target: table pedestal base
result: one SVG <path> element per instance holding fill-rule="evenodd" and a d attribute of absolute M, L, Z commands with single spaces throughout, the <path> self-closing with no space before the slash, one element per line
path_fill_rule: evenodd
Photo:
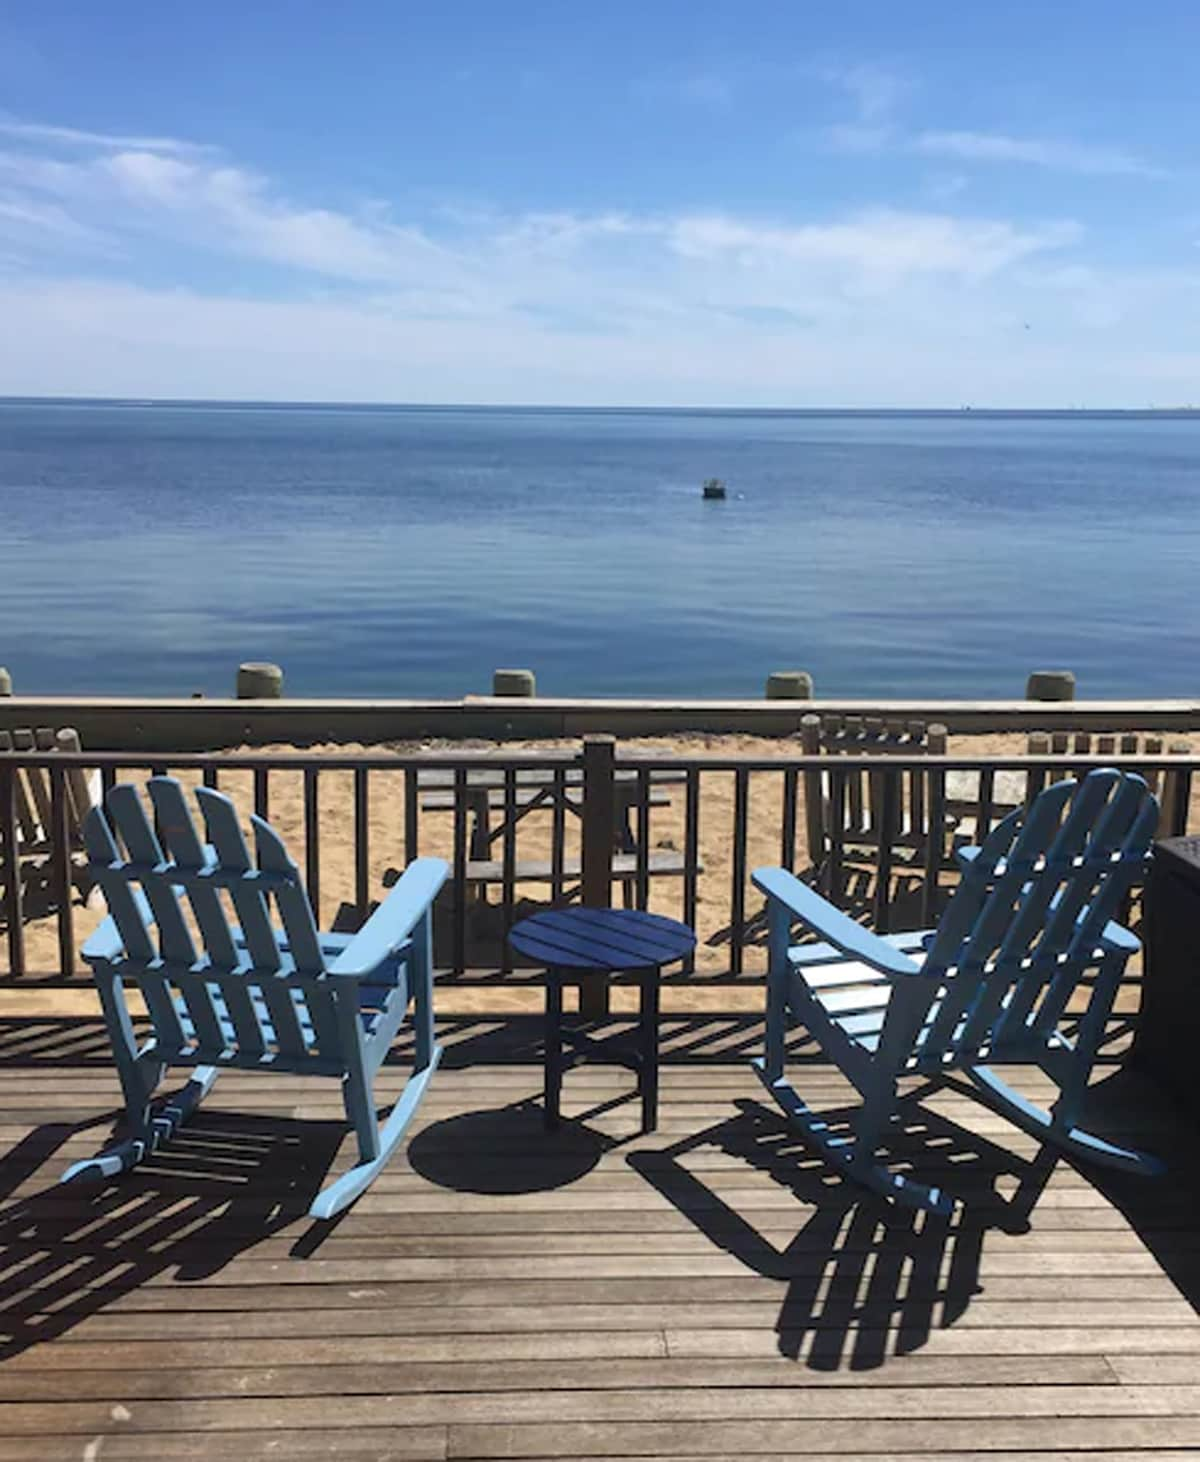
<path fill-rule="evenodd" d="M 642 1132 L 653 1132 L 657 1125 L 658 1065 L 659 972 L 658 968 L 626 972 L 636 977 L 640 987 L 640 1005 L 637 1034 L 633 1038 L 618 1036 L 595 1038 L 579 1025 L 565 1025 L 563 1018 L 563 985 L 577 984 L 582 992 L 594 980 L 607 980 L 609 972 L 547 969 L 544 1075 L 544 1110 L 546 1127 L 553 1128 L 560 1122 L 560 1104 L 563 1074 L 588 1058 L 612 1062 L 635 1071 L 642 1108 Z"/>

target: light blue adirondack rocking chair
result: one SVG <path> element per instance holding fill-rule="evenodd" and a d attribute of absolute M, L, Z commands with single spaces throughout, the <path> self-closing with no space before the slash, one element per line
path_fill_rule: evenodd
<path fill-rule="evenodd" d="M 897 1109 L 899 1078 L 963 1073 L 1017 1126 L 1078 1156 L 1145 1174 L 1160 1170 L 1153 1158 L 1111 1144 L 1076 1127 L 1090 1072 L 1128 957 L 1140 947 L 1135 936 L 1114 921 L 1131 883 L 1143 873 L 1158 818 L 1158 804 L 1140 777 L 1106 769 L 1053 785 L 999 823 L 982 845 L 960 850 L 961 881 L 935 930 L 880 936 L 868 931 L 781 868 L 757 869 L 752 881 L 768 898 L 769 956 L 765 1056 L 754 1063 L 767 1089 L 793 1123 L 830 1164 L 890 1199 L 945 1215 L 956 1206 L 952 1195 L 890 1170 L 876 1156 Z M 785 1035 L 795 1024 L 803 1024 L 862 1097 L 850 1135 L 842 1135 L 805 1104 L 785 1077 Z M 1058 1086 L 1059 1098 L 1048 1112 L 1023 1097 L 991 1068 L 1002 1063 L 1036 1064 Z M 1070 1039 L 1059 1027 L 1071 997 L 1086 990 L 1091 977 L 1090 997 Z M 791 926 L 798 921 L 816 934 L 821 943 L 795 945 Z"/>
<path fill-rule="evenodd" d="M 308 1210 L 313 1218 L 329 1219 L 365 1191 L 397 1147 L 440 1060 L 433 1024 L 431 906 L 449 871 L 444 861 L 426 857 L 411 864 L 381 906 L 355 935 L 319 933 L 298 871 L 271 825 L 253 816 L 257 866 L 252 862 L 231 800 L 208 787 L 195 790 L 206 833 L 200 838 L 178 781 L 156 776 L 148 785 L 166 853 L 133 784 L 117 784 L 106 797 L 107 812 L 93 807 L 83 826 L 90 871 L 107 900 L 109 916 L 83 947 L 96 981 L 123 1091 L 129 1134 L 112 1148 L 69 1169 L 62 1178 L 110 1177 L 132 1167 L 162 1144 L 190 1116 L 224 1067 L 341 1079 L 347 1119 L 356 1133 L 360 1162 L 321 1190 Z M 373 1096 L 374 1078 L 405 1018 L 412 999 L 415 1067 L 399 1099 L 381 1125 Z M 139 1049 L 125 995 L 129 985 L 142 992 L 153 1032 Z M 186 1087 L 155 1105 L 154 1092 L 170 1067 L 193 1068 Z M 183 909 L 185 894 L 204 947 L 199 953 Z M 269 910 L 273 897 L 283 928 L 274 928 Z M 223 900 L 231 901 L 238 923 L 228 921 Z"/>

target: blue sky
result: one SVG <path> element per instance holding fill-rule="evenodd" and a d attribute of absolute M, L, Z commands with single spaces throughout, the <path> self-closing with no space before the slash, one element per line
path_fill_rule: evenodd
<path fill-rule="evenodd" d="M 975 4 L 640 3 L 345 3 L 42 3 L 0 9 L 0 393 L 609 404 L 1126 406 L 1200 404 L 1200 7 L 1190 0 Z"/>

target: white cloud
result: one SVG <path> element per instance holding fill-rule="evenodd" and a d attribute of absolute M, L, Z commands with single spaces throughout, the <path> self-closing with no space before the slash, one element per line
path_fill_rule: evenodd
<path fill-rule="evenodd" d="M 1062 248 L 1076 237 L 1072 226 L 1060 222 L 1021 228 L 1005 221 L 879 209 L 798 223 L 709 215 L 550 212 L 461 215 L 450 229 L 395 222 L 377 205 L 354 214 L 295 203 L 263 177 L 229 163 L 118 148 L 96 157 L 74 162 L 8 153 L 0 156 L 0 177 L 6 178 L 11 197 L 25 196 L 82 228 L 119 220 L 131 238 L 185 241 L 218 256 L 247 257 L 351 286 L 402 287 L 479 299 L 564 294 L 610 302 L 618 294 L 642 301 L 655 292 L 684 297 L 695 277 L 679 266 L 721 263 L 723 292 L 741 275 L 752 286 L 754 273 L 767 270 L 785 290 L 808 285 L 815 267 L 827 273 L 826 286 L 852 291 L 925 274 L 967 281 L 986 277 L 1037 251 Z"/>
<path fill-rule="evenodd" d="M 824 142 L 836 151 L 849 154 L 910 153 L 977 163 L 1009 163 L 1098 176 L 1167 177 L 1168 173 L 1121 146 L 1083 143 L 1067 139 L 1014 136 L 1006 133 L 963 129 L 929 129 L 914 131 L 902 127 L 896 114 L 915 87 L 911 80 L 896 70 L 875 63 L 865 62 L 853 65 L 818 68 L 820 79 L 844 93 L 850 104 L 851 118 L 824 128 Z"/>
<path fill-rule="evenodd" d="M 145 151 L 185 154 L 210 152 L 214 149 L 204 145 L 166 137 L 116 135 L 18 120 L 0 116 L 0 134 L 28 143 L 54 145 L 70 148 L 98 149 L 129 148 Z"/>
<path fill-rule="evenodd" d="M 680 219 L 672 228 L 672 245 L 685 257 L 732 258 L 749 271 L 781 264 L 844 266 L 866 283 L 892 284 L 909 276 L 937 275 L 974 281 L 988 277 L 1033 254 L 1066 246 L 1080 237 L 1077 226 L 1067 221 L 1023 230 L 1007 222 L 958 218 L 950 215 L 873 210 L 836 222 L 790 227 L 751 224 L 718 216 Z"/>
<path fill-rule="evenodd" d="M 84 245 L 106 251 L 111 247 L 109 239 L 103 232 L 80 223 L 65 209 L 54 203 L 21 196 L 9 196 L 0 190 L 0 232 L 12 233 L 20 231 L 43 242 L 48 235 L 65 245 Z"/>
<path fill-rule="evenodd" d="M 920 404 L 1138 400 L 1139 370 L 1160 394 L 1196 355 L 1187 342 L 1200 336 L 1200 284 L 1183 274 L 1162 286 L 1153 274 L 1134 283 L 1089 267 L 1079 227 L 1068 220 L 1025 221 L 931 209 L 794 210 L 791 217 L 757 218 L 726 212 L 541 211 L 510 214 L 485 209 L 400 220 L 378 203 L 347 211 L 292 196 L 275 181 L 217 155 L 111 144 L 63 157 L 57 147 L 28 139 L 0 154 L 0 320 L 22 351 L 0 352 L 0 392 L 472 401 Z"/>
<path fill-rule="evenodd" d="M 1160 178 L 1164 173 L 1125 149 L 1087 144 L 1058 139 L 1012 137 L 1004 134 L 970 131 L 923 131 L 907 140 L 905 146 L 923 154 L 979 162 L 1015 163 L 1092 175 L 1131 175 Z"/>
<path fill-rule="evenodd" d="M 809 328 L 765 327 L 693 314 L 634 333 L 548 335 L 536 322 L 518 317 L 422 320 L 392 315 L 374 299 L 265 301 L 78 279 L 0 281 L 0 318 L 24 342 L 21 357 L 0 352 L 0 392 L 137 396 L 519 403 L 870 405 L 1120 405 L 1181 402 L 1193 398 L 1200 373 L 1200 280 L 1151 280 L 1122 298 L 1137 318 L 1125 321 L 1121 350 L 1110 349 L 1112 324 L 1076 320 L 1075 306 L 1120 284 L 1100 277 L 1067 281 L 1051 271 L 1004 299 L 970 293 L 952 302 L 925 281 L 918 291 L 864 312 L 845 311 L 814 320 Z"/>

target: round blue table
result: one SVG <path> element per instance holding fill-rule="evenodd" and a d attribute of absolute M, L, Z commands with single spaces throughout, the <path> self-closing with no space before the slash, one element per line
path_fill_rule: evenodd
<path fill-rule="evenodd" d="M 508 939 L 516 953 L 546 967 L 546 1009 L 544 1107 L 546 1125 L 553 1128 L 558 1122 L 563 1074 L 586 1055 L 610 1060 L 637 1071 L 643 1131 L 654 1131 L 657 1119 L 659 982 L 661 969 L 691 953 L 697 940 L 693 931 L 678 921 L 643 911 L 572 907 L 542 912 L 513 926 Z M 598 1041 L 578 1027 L 563 1026 L 563 984 L 582 984 L 585 979 L 608 978 L 616 972 L 636 976 L 640 985 L 639 1039 L 632 1047 L 614 1038 Z"/>

